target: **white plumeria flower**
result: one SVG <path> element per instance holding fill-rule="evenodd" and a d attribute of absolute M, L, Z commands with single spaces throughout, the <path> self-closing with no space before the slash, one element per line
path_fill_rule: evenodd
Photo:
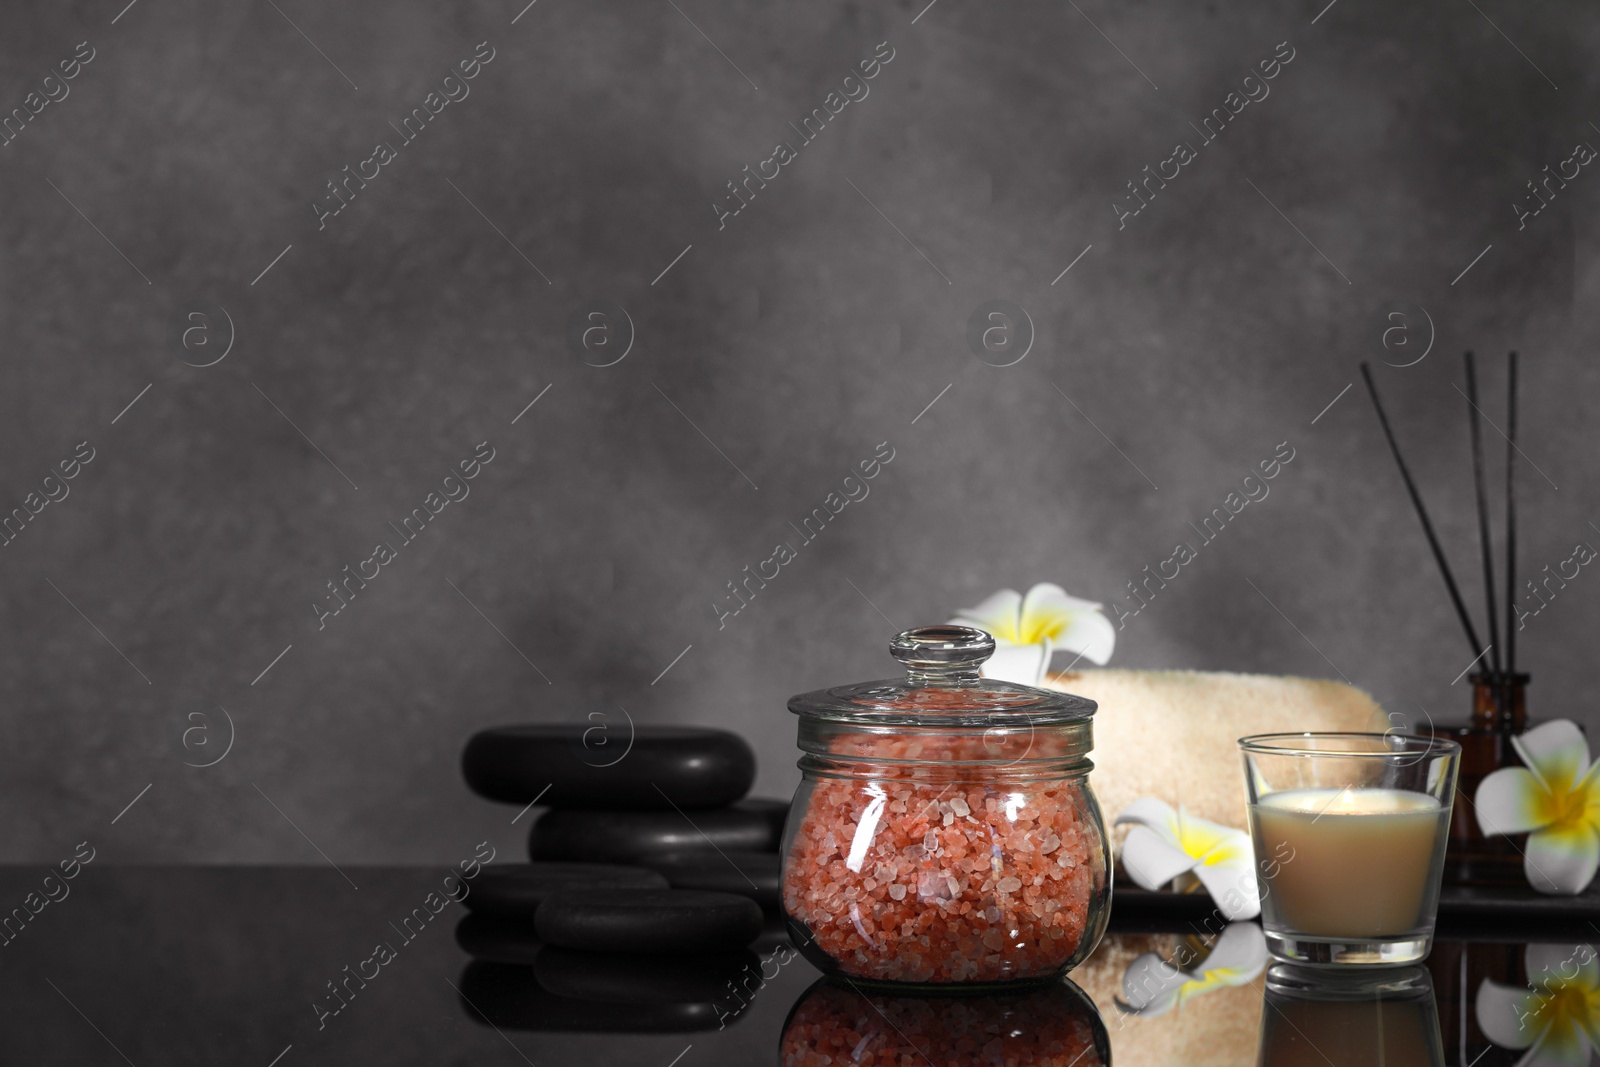
<path fill-rule="evenodd" d="M 1002 589 L 973 608 L 962 609 L 951 623 L 979 627 L 992 635 L 996 643 L 995 653 L 982 667 L 984 677 L 1036 686 L 1042 682 L 1054 651 L 1068 651 L 1103 666 L 1113 653 L 1116 632 L 1111 622 L 1100 612 L 1103 605 L 1071 596 L 1058 585 L 1043 583 L 1033 586 L 1025 597 L 1011 589 Z"/>
<path fill-rule="evenodd" d="M 1591 1051 L 1600 1041 L 1600 963 L 1590 945 L 1529 945 L 1524 954 L 1531 987 L 1519 988 L 1485 979 L 1476 995 L 1476 1022 L 1487 1038 L 1499 1047 L 1526 1051 L 1515 1067 L 1584 1067 L 1590 1062 Z"/>
<path fill-rule="evenodd" d="M 1569 720 L 1555 720 L 1510 739 L 1526 767 L 1503 768 L 1487 776 L 1479 786 L 1474 800 L 1478 822 L 1487 835 L 1530 833 L 1524 851 L 1526 876 L 1534 889 L 1547 894 L 1580 894 L 1593 879 L 1600 864 L 1600 761 L 1591 763 L 1588 745 L 1580 729 Z"/>
<path fill-rule="evenodd" d="M 1251 922 L 1229 923 L 1198 968 L 1184 971 L 1154 952 L 1143 954 L 1131 962 L 1124 974 L 1121 1007 L 1129 1013 L 1152 1017 L 1161 1015 L 1197 996 L 1222 988 L 1249 984 L 1260 974 L 1268 962 L 1268 952 L 1264 935 L 1260 927 Z"/>
<path fill-rule="evenodd" d="M 1155 891 L 1182 874 L 1192 873 L 1207 890 L 1217 908 L 1230 921 L 1250 919 L 1260 914 L 1260 890 L 1255 876 L 1253 847 L 1248 833 L 1187 814 L 1181 806 L 1177 811 L 1160 799 L 1145 797 L 1136 800 L 1116 817 L 1115 824 L 1132 823 L 1120 853 L 1124 867 L 1138 886 Z"/>

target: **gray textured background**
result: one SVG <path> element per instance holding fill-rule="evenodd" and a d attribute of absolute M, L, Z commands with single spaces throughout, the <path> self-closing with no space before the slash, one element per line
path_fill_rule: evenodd
<path fill-rule="evenodd" d="M 1335 675 L 1444 719 L 1464 714 L 1466 648 L 1359 384 L 1311 424 L 1381 349 L 1374 312 L 1388 299 L 1420 302 L 1438 333 L 1426 360 L 1377 374 L 1474 606 L 1479 600 L 1459 350 L 1477 347 L 1498 423 L 1505 348 L 1524 350 L 1523 578 L 1599 539 L 1593 443 L 1597 176 L 1588 168 L 1519 233 L 1511 207 L 1530 179 L 1600 134 L 1590 123 L 1599 17 L 1579 5 L 1355 0 L 1267 3 L 758 4 L 537 2 L 424 4 L 96 2 L 11 5 L 0 38 L 0 104 L 11 108 L 85 38 L 97 56 L 0 156 L 5 390 L 0 391 L 0 502 L 11 508 L 84 439 L 97 457 L 1 554 L 0 664 L 8 742 L 0 752 L 1 859 L 53 862 L 90 837 L 109 861 L 289 861 L 363 863 L 449 860 L 485 836 L 514 853 L 524 826 L 460 785 L 459 748 L 482 725 L 626 710 L 636 721 L 723 724 L 753 740 L 767 795 L 795 782 L 790 693 L 889 673 L 886 638 L 1010 586 L 1050 580 L 1109 603 L 1283 440 L 1297 453 L 1270 490 L 1121 633 L 1113 665 Z M 1522 635 L 1534 714 L 1596 721 L 1587 696 L 1600 581 L 1586 570 Z M 320 233 L 308 205 L 484 39 L 497 56 L 432 126 Z M 483 439 L 496 457 L 420 539 L 320 632 L 310 604 Z M 896 458 L 819 539 L 720 632 L 711 602 L 883 440 Z M 896 57 L 801 156 L 720 232 L 708 202 L 886 40 Z M 1110 204 L 1285 39 L 1296 58 L 1149 207 L 1119 231 Z M 967 316 L 992 298 L 1026 307 L 1038 336 L 1021 364 L 996 369 L 967 350 Z M 625 306 L 637 338 L 621 364 L 592 368 L 567 348 L 568 316 L 597 298 Z M 181 360 L 169 323 L 202 301 L 226 308 L 237 336 L 228 358 L 203 370 Z"/>

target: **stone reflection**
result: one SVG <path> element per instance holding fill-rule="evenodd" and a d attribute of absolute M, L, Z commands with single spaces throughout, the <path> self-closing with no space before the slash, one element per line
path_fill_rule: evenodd
<path fill-rule="evenodd" d="M 701 954 L 667 954 L 582 952 L 542 944 L 527 922 L 470 914 L 457 926 L 457 942 L 473 959 L 456 982 L 463 1011 L 476 1021 L 507 1030 L 583 1033 L 663 1033 L 723 1030 L 745 1013 L 755 996 L 796 953 L 785 939 L 773 946 L 765 936 L 755 949 Z"/>
<path fill-rule="evenodd" d="M 1106 1067 L 1111 1063 L 1107 1031 L 1092 1001 L 1071 981 L 1061 980 L 1023 991 L 974 996 L 927 995 L 915 996 L 892 995 L 843 981 L 824 979 L 809 987 L 792 1009 L 779 1044 L 782 1067 L 849 1064 L 854 1067 L 932 1063 L 944 1067 L 998 1064 L 1020 1067 Z"/>
<path fill-rule="evenodd" d="M 457 983 L 463 1010 L 476 1021 L 509 1031 L 589 1033 L 666 1033 L 716 1030 L 722 1022 L 717 1004 L 707 1001 L 629 1003 L 571 998 L 552 993 L 540 983 L 532 967 L 476 961 L 465 967 Z"/>
<path fill-rule="evenodd" d="M 1330 1067 L 1442 1067 L 1445 1063 L 1432 984 L 1427 969 L 1418 966 L 1351 975 L 1274 965 L 1267 972 L 1258 1067 L 1297 1067 L 1308 1064 L 1326 1064 Z"/>

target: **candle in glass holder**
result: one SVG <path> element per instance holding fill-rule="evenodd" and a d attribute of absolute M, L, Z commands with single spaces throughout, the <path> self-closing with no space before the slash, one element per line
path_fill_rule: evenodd
<path fill-rule="evenodd" d="M 1305 733 L 1250 736 L 1239 740 L 1244 759 L 1251 826 L 1262 898 L 1262 924 L 1270 954 L 1287 963 L 1309 966 L 1391 967 L 1422 960 L 1431 948 L 1443 859 L 1461 749 L 1449 739 L 1392 733 Z"/>
<path fill-rule="evenodd" d="M 1250 809 L 1251 823 L 1259 854 L 1278 858 L 1264 888 L 1263 913 L 1269 923 L 1307 936 L 1340 939 L 1401 937 L 1429 924 L 1435 906 L 1450 810 L 1428 793 L 1382 788 L 1347 788 L 1339 789 L 1292 789 L 1260 796 Z"/>

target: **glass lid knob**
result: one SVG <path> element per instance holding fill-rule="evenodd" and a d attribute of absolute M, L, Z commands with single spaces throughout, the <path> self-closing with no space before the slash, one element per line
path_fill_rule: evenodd
<path fill-rule="evenodd" d="M 991 657 L 996 648 L 994 639 L 989 633 L 977 628 L 954 625 L 917 627 L 898 634 L 891 643 L 891 654 L 906 667 L 913 680 L 967 680 L 978 678 L 980 665 Z"/>

